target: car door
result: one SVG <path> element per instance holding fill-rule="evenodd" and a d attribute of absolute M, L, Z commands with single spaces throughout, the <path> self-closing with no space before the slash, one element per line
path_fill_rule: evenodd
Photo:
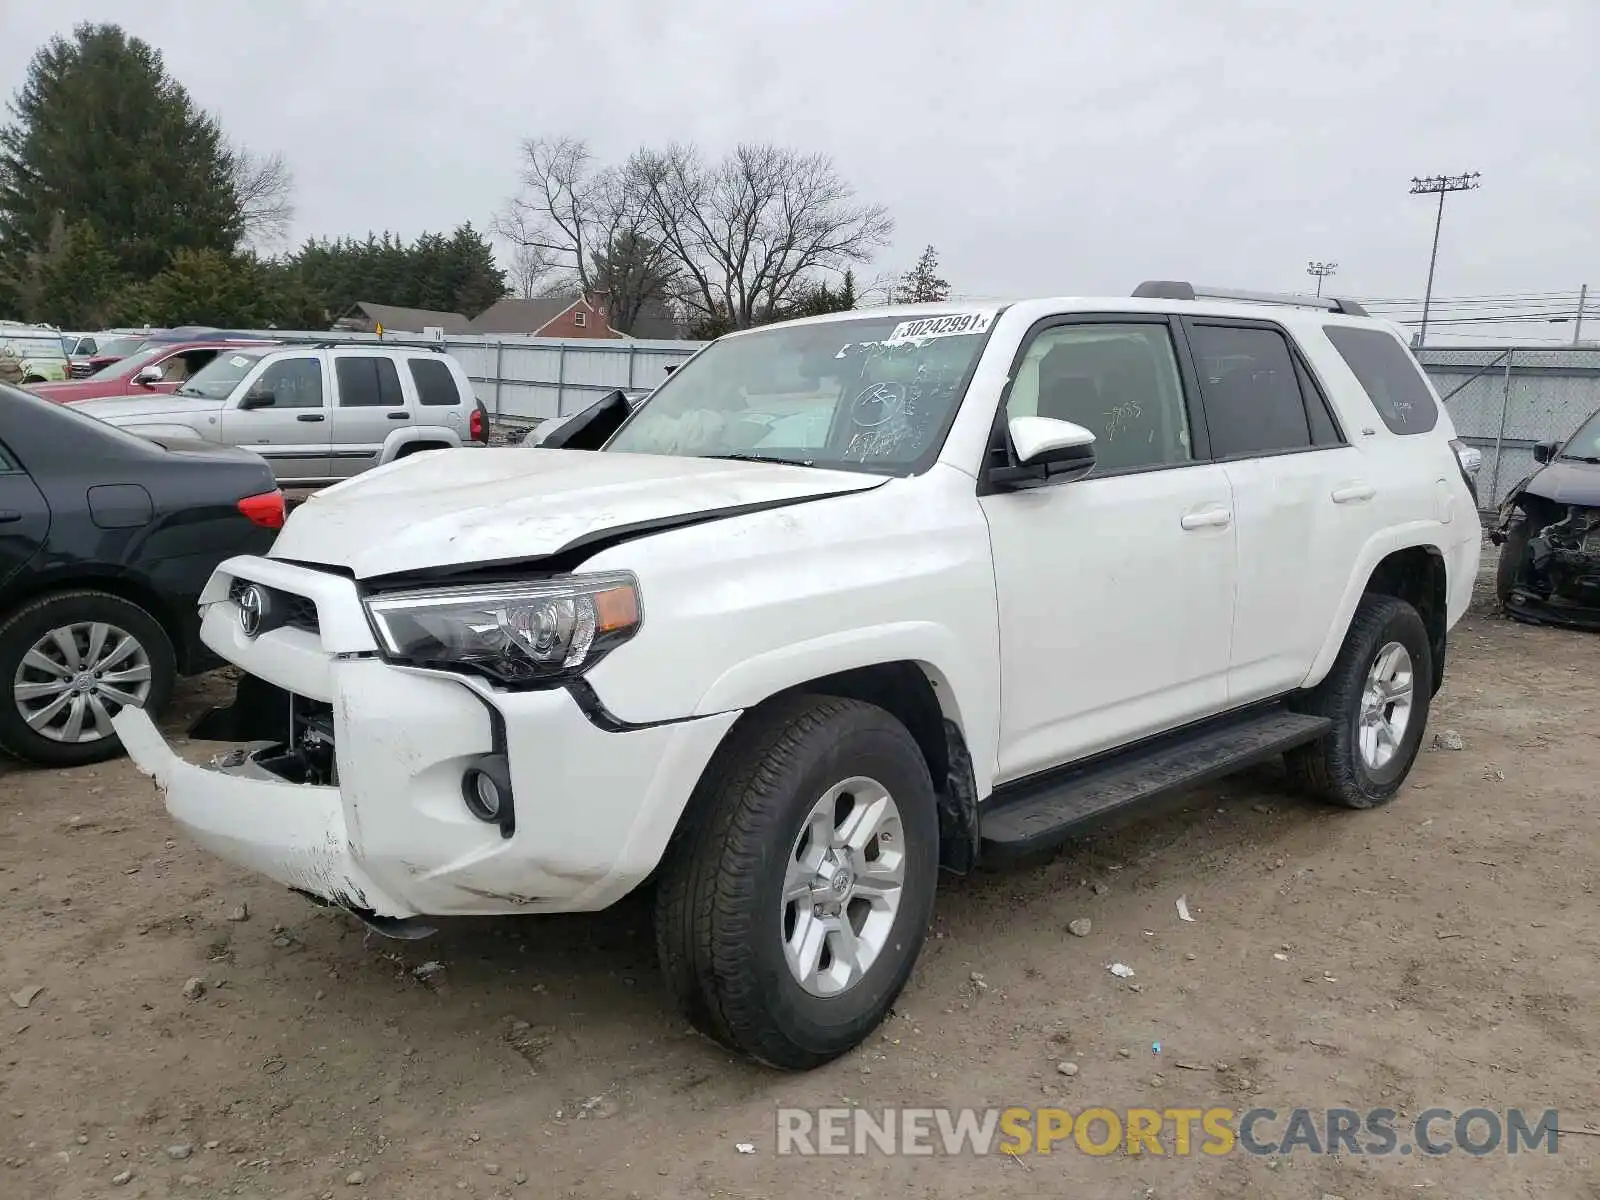
<path fill-rule="evenodd" d="M 17 458 L 4 444 L 0 442 L 0 588 L 4 586 L 30 562 L 45 542 L 50 524 L 49 506 Z"/>
<path fill-rule="evenodd" d="M 334 359 L 336 398 L 333 415 L 330 453 L 332 474 L 341 478 L 362 472 L 377 464 L 389 434 L 413 424 L 412 404 L 404 391 L 393 356 L 356 353 L 339 353 Z"/>
<path fill-rule="evenodd" d="M 279 355 L 258 366 L 233 390 L 223 409 L 223 441 L 253 451 L 267 459 L 280 483 L 318 481 L 330 478 L 328 385 L 323 357 L 315 353 Z"/>
<path fill-rule="evenodd" d="M 1096 468 L 1085 478 L 1013 491 L 979 490 L 990 531 L 1000 621 L 1001 707 L 997 782 L 1005 782 L 1190 722 L 1225 708 L 1236 567 L 1231 491 L 1224 468 L 1209 461 L 1203 426 L 1170 317 L 1118 316 L 1053 318 L 1032 329 L 1013 367 L 1003 403 L 1006 418 L 1035 415 L 1072 421 L 1095 433 Z"/>
<path fill-rule="evenodd" d="M 1230 668 L 1229 703 L 1238 705 L 1286 693 L 1300 684 L 1322 645 L 1347 583 L 1347 575 L 1371 529 L 1370 512 L 1376 489 L 1364 469 L 1364 455 L 1348 444 L 1308 364 L 1284 329 L 1268 321 L 1195 319 L 1183 323 L 1195 363 L 1213 457 L 1222 464 L 1233 490 L 1239 569 Z"/>

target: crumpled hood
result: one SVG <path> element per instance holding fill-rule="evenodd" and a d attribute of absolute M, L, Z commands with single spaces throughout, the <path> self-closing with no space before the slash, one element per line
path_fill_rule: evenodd
<path fill-rule="evenodd" d="M 1539 469 L 1524 486 L 1526 491 L 1561 504 L 1600 507 L 1600 465 L 1571 461 L 1557 460 Z"/>
<path fill-rule="evenodd" d="M 359 579 L 448 566 L 466 566 L 547 556 L 587 537 L 623 528 L 757 505 L 782 503 L 870 489 L 885 482 L 885 476 L 763 463 L 576 450 L 466 448 L 423 453 L 365 473 L 314 495 L 292 513 L 270 552 L 274 558 L 349 567 Z"/>
<path fill-rule="evenodd" d="M 72 407 L 77 411 L 114 424 L 131 424 L 134 418 L 155 423 L 176 422 L 186 424 L 197 415 L 220 407 L 220 402 L 198 398 L 174 400 L 170 395 L 157 394 L 145 397 L 97 399 L 72 403 Z"/>

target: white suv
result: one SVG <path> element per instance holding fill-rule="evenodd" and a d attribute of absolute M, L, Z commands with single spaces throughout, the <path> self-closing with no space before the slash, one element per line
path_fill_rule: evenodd
<path fill-rule="evenodd" d="M 858 311 L 738 333 L 708 345 L 634 410 L 617 395 L 546 447 L 431 454 L 325 490 L 293 513 L 270 555 L 222 565 L 202 598 L 204 641 L 246 673 L 233 706 L 203 721 L 195 736 L 265 743 L 203 767 L 180 761 L 140 710 L 123 710 L 115 724 L 135 762 L 158 780 L 175 821 L 213 851 L 398 935 L 425 932 L 429 916 L 601 910 L 648 882 L 654 893 L 660 959 L 672 993 L 699 1029 L 771 1065 L 810 1068 L 855 1047 L 882 1018 L 913 970 L 940 873 L 1050 847 L 1112 812 L 1281 753 L 1297 783 L 1337 804 L 1364 809 L 1393 799 L 1417 755 L 1451 629 L 1467 608 L 1480 555 L 1480 526 L 1446 413 L 1396 331 L 1347 302 L 1217 295 L 1172 283 L 1142 285 L 1134 298 L 1033 300 L 995 307 Z"/>
<path fill-rule="evenodd" d="M 74 402 L 77 410 L 142 436 L 199 438 L 252 450 L 267 460 L 282 485 L 315 485 L 336 481 L 423 450 L 487 445 L 489 418 L 459 362 L 447 353 L 425 349 L 326 343 L 302 346 L 235 346 L 220 353 L 173 392 Z M 145 368 L 159 378 L 160 367 Z"/>

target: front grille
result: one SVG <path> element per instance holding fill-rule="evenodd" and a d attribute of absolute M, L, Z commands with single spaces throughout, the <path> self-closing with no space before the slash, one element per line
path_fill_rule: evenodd
<path fill-rule="evenodd" d="M 235 578 L 230 584 L 228 596 L 231 601 L 237 603 L 248 588 L 254 586 L 265 592 L 273 606 L 283 605 L 283 616 L 272 623 L 273 628 L 287 627 L 314 633 L 319 632 L 318 612 L 314 601 L 310 598 L 246 580 Z"/>

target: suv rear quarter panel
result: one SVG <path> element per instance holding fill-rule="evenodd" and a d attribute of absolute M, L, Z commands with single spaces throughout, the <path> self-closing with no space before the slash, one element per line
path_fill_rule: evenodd
<path fill-rule="evenodd" d="M 1362 455 L 1362 473 L 1375 489 L 1369 520 L 1370 532 L 1350 567 L 1334 622 L 1304 682 L 1309 687 L 1320 681 L 1332 667 L 1353 614 L 1376 566 L 1391 553 L 1414 547 L 1430 547 L 1442 557 L 1447 571 L 1448 624 L 1453 626 L 1466 611 L 1477 570 L 1482 531 L 1476 508 L 1450 443 L 1456 434 L 1450 416 L 1429 382 L 1438 410 L 1436 425 L 1426 433 L 1398 434 L 1388 429 L 1362 384 L 1325 333 L 1326 325 L 1342 325 L 1370 329 L 1383 328 L 1376 322 L 1320 316 L 1295 321 L 1294 333 L 1326 388 L 1349 443 Z"/>

